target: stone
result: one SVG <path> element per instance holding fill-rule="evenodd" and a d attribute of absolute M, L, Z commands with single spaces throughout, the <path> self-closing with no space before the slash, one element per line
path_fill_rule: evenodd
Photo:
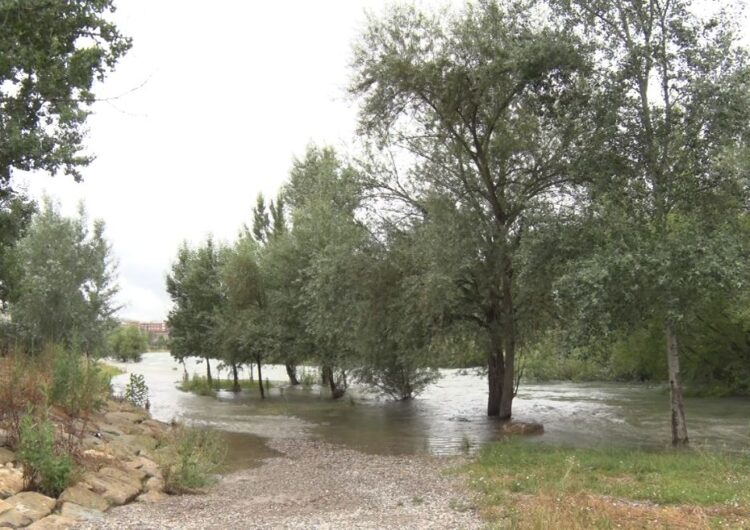
<path fill-rule="evenodd" d="M 146 482 L 144 488 L 144 492 L 149 492 L 154 491 L 163 492 L 165 487 L 165 483 L 163 479 L 159 477 L 150 477 Z"/>
<path fill-rule="evenodd" d="M 2 517 L 15 511 L 28 519 L 27 525 L 44 517 L 50 514 L 56 505 L 56 500 L 36 492 L 21 492 L 5 500 L 13 509 L 0 516 L 0 526 L 2 526 Z"/>
<path fill-rule="evenodd" d="M 0 447 L 0 466 L 3 466 L 8 463 L 12 463 L 16 461 L 15 453 L 4 447 Z"/>
<path fill-rule="evenodd" d="M 109 502 L 101 496 L 88 489 L 83 485 L 79 483 L 66 489 L 59 497 L 59 501 L 72 503 L 87 508 L 103 511 L 107 510 L 110 506 Z"/>
<path fill-rule="evenodd" d="M 94 521 L 102 519 L 105 516 L 103 512 L 95 509 L 89 508 L 70 502 L 65 502 L 61 505 L 60 512 L 62 516 L 82 521 Z"/>
<path fill-rule="evenodd" d="M 12 509 L 0 514 L 0 528 L 21 528 L 27 526 L 33 522 L 30 517 L 14 509 Z"/>
<path fill-rule="evenodd" d="M 537 423 L 515 422 L 510 422 L 503 424 L 502 430 L 504 434 L 523 435 L 539 435 L 544 433 L 544 428 L 542 424 Z"/>
<path fill-rule="evenodd" d="M 7 501 L 0 500 L 0 514 L 4 513 L 14 508 L 13 507 L 13 506 L 6 502 Z"/>
<path fill-rule="evenodd" d="M 0 447 L 5 446 L 8 444 L 8 440 L 9 436 L 7 431 L 3 429 L 0 429 Z"/>
<path fill-rule="evenodd" d="M 125 466 L 130 469 L 139 470 L 144 473 L 145 477 L 161 477 L 162 475 L 160 468 L 153 460 L 142 456 L 138 456 L 132 460 L 125 462 Z"/>
<path fill-rule="evenodd" d="M 155 450 L 158 444 L 158 443 L 153 437 L 145 435 L 122 435 L 117 438 L 112 440 L 110 445 L 113 453 L 117 454 L 118 450 L 127 454 L 134 456 L 138 456 L 142 453 L 149 453 Z"/>
<path fill-rule="evenodd" d="M 73 527 L 77 522 L 78 520 L 60 515 L 54 514 L 39 520 L 28 527 L 29 530 L 66 530 Z"/>
<path fill-rule="evenodd" d="M 160 491 L 155 490 L 151 490 L 138 496 L 136 499 L 136 502 L 147 503 L 154 503 L 159 502 L 167 498 L 167 495 Z"/>
<path fill-rule="evenodd" d="M 23 474 L 22 474 L 21 470 L 12 468 L 5 467 L 0 469 L 0 499 L 8 498 L 19 493 L 23 490 L 24 486 Z"/>
<path fill-rule="evenodd" d="M 83 481 L 90 486 L 93 491 L 105 499 L 112 505 L 120 505 L 125 504 L 133 500 L 141 491 L 141 485 L 138 480 L 126 474 L 124 471 L 109 467 L 106 467 L 96 473 L 88 473 L 83 477 Z"/>

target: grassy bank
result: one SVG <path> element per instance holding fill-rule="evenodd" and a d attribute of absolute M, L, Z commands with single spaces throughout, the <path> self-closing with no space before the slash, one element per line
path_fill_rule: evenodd
<path fill-rule="evenodd" d="M 491 445 L 481 452 L 468 470 L 472 485 L 480 492 L 480 508 L 483 516 L 497 528 L 739 528 L 750 514 L 750 456 L 700 452 L 693 450 L 676 451 L 602 450 L 558 448 L 519 441 L 509 441 Z"/>
<path fill-rule="evenodd" d="M 184 377 L 178 388 L 183 391 L 194 393 L 198 395 L 214 395 L 218 390 L 234 391 L 234 379 L 213 378 L 210 386 L 206 377 L 193 374 L 193 377 Z M 240 389 L 244 391 L 259 391 L 259 386 L 257 380 L 241 379 L 239 381 Z M 264 388 L 266 391 L 280 384 L 280 382 L 264 380 Z"/>

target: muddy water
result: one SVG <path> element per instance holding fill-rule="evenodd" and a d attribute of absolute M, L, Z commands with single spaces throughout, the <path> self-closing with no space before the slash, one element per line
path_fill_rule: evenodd
<path fill-rule="evenodd" d="M 311 436 L 346 445 L 361 451 L 385 454 L 407 454 L 421 452 L 452 454 L 480 447 L 484 443 L 501 438 L 501 423 L 485 417 L 486 379 L 479 374 L 444 369 L 443 377 L 414 401 L 406 403 L 394 402 L 354 390 L 351 396 L 335 402 L 321 395 L 319 388 L 292 388 L 275 384 L 266 400 L 260 400 L 256 392 L 219 392 L 217 398 L 199 396 L 179 391 L 176 386 L 183 376 L 183 369 L 167 352 L 147 353 L 139 364 L 116 364 L 127 371 L 143 374 L 150 391 L 151 411 L 155 418 L 165 421 L 176 419 L 192 424 L 210 426 L 226 433 L 230 449 L 230 460 L 238 467 L 247 467 L 261 458 L 274 454 L 262 442 L 263 438 Z M 542 422 L 546 432 L 530 441 L 591 447 L 602 446 L 651 447 L 664 446 L 670 441 L 668 398 L 663 387 L 638 385 L 553 383 L 522 385 L 514 405 L 514 420 Z M 736 451 L 750 451 L 750 399 L 689 399 L 686 404 L 692 445 Z M 263 375 L 272 381 L 286 381 L 286 375 L 283 366 L 264 366 Z M 205 366 L 189 359 L 186 364 L 187 373 L 205 374 Z M 121 375 L 112 380 L 116 391 L 124 388 L 128 375 Z"/>

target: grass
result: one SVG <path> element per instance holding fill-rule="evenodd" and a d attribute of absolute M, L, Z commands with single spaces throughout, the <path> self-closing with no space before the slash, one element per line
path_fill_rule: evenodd
<path fill-rule="evenodd" d="M 190 392 L 203 396 L 214 395 L 219 390 L 225 390 L 230 391 L 234 390 L 234 383 L 233 379 L 227 379 L 213 378 L 212 385 L 209 385 L 206 377 L 195 374 L 190 378 L 184 378 L 178 387 L 181 391 Z M 239 383 L 242 391 L 254 391 L 259 392 L 259 388 L 257 380 L 240 379 Z M 264 380 L 264 389 L 267 391 L 274 386 L 278 385 L 279 383 Z"/>
<path fill-rule="evenodd" d="M 98 361 L 98 365 L 100 370 L 103 375 L 111 379 L 112 377 L 126 373 L 125 370 L 120 369 L 120 368 L 102 361 Z"/>
<path fill-rule="evenodd" d="M 488 445 L 467 468 L 473 486 L 481 493 L 481 510 L 490 522 L 501 528 L 636 528 L 646 527 L 691 528 L 718 528 L 728 521 L 733 529 L 732 523 L 750 515 L 750 456 L 683 450 L 678 451 L 602 450 L 558 448 L 514 440 Z"/>

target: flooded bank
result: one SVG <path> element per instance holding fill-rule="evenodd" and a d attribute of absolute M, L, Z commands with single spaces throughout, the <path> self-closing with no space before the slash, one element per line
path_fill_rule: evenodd
<path fill-rule="evenodd" d="M 229 443 L 231 460 L 241 467 L 271 455 L 262 438 L 316 437 L 361 451 L 379 454 L 455 454 L 478 448 L 483 444 L 501 438 L 501 423 L 485 416 L 486 379 L 476 373 L 444 369 L 442 378 L 412 402 L 393 402 L 354 389 L 351 396 L 333 402 L 316 388 L 291 388 L 276 384 L 266 400 L 260 400 L 256 391 L 219 392 L 216 397 L 195 395 L 178 390 L 176 386 L 183 376 L 183 368 L 167 352 L 145 353 L 142 363 L 117 365 L 130 372 L 143 374 L 150 391 L 151 411 L 155 418 L 165 421 L 176 419 L 192 424 L 208 426 L 225 432 Z M 591 447 L 659 447 L 670 442 L 668 397 L 663 387 L 655 386 L 600 383 L 590 383 L 523 384 L 514 403 L 514 420 L 542 422 L 545 427 L 545 434 L 529 439 L 535 442 Z M 687 399 L 688 426 L 692 445 L 734 451 L 750 451 L 750 399 L 696 399 Z M 263 375 L 272 381 L 286 381 L 284 366 L 264 366 Z M 205 366 L 190 358 L 185 365 L 188 374 L 205 374 Z M 125 373 L 112 380 L 115 390 L 120 392 L 129 378 Z"/>

